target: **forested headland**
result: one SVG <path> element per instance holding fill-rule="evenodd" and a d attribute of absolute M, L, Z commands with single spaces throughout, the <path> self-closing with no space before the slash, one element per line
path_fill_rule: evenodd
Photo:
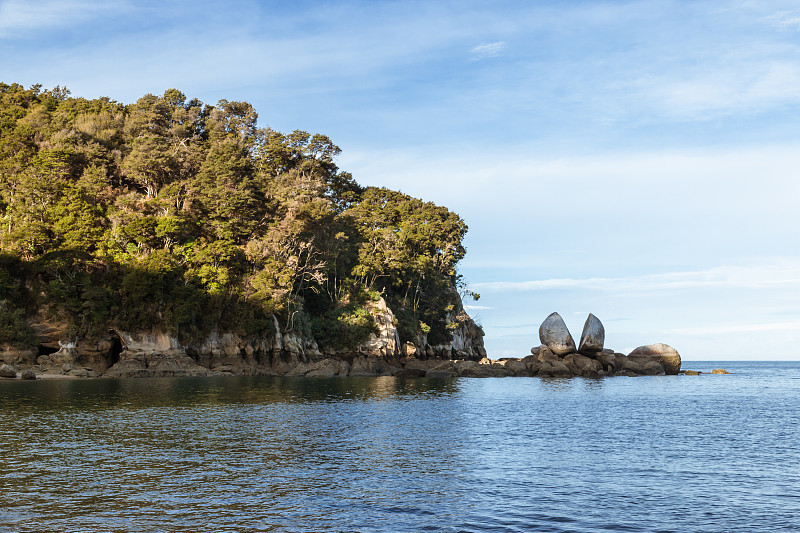
<path fill-rule="evenodd" d="M 37 344 L 30 317 L 43 313 L 69 323 L 69 337 L 96 338 L 113 329 L 132 331 L 159 329 L 188 340 L 225 330 L 246 337 L 282 331 L 301 331 L 324 346 L 345 349 L 362 343 L 376 328 L 364 304 L 382 297 L 394 313 L 401 342 L 425 337 L 430 344 L 448 342 L 460 310 L 456 266 L 466 253 L 462 241 L 468 229 L 462 218 L 447 209 L 386 188 L 363 187 L 334 163 L 340 150 L 327 136 L 299 131 L 285 133 L 258 126 L 256 110 L 246 102 L 222 100 L 211 106 L 171 88 L 159 96 L 148 94 L 129 105 L 108 98 L 88 99 L 72 97 L 67 89 L 0 83 L 0 345 L 24 347 Z"/>

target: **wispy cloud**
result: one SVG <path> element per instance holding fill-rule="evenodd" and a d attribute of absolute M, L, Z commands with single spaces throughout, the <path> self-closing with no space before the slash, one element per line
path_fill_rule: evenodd
<path fill-rule="evenodd" d="M 768 266 L 755 267 L 723 266 L 702 271 L 666 273 L 633 277 L 611 278 L 598 277 L 578 279 L 563 278 L 523 281 L 510 281 L 477 283 L 471 284 L 473 288 L 484 291 L 531 291 L 577 289 L 604 291 L 637 290 L 669 290 L 693 288 L 738 288 L 743 289 L 800 288 L 800 266 Z"/>
<path fill-rule="evenodd" d="M 781 11 L 769 16 L 763 18 L 769 24 L 783 31 L 795 31 L 800 30 L 800 13 L 791 11 Z"/>
<path fill-rule="evenodd" d="M 490 310 L 495 308 L 493 307 L 487 306 L 473 305 L 464 305 L 463 308 L 469 311 L 478 310 Z"/>
<path fill-rule="evenodd" d="M 718 118 L 722 115 L 759 112 L 773 107 L 793 104 L 800 101 L 796 88 L 800 83 L 800 65 L 794 60 L 773 57 L 765 60 L 764 56 L 733 57 L 720 57 L 719 64 L 707 65 L 696 71 L 669 72 L 653 76 L 649 75 L 633 82 L 630 87 L 642 105 L 648 105 L 664 119 L 694 121 Z"/>
<path fill-rule="evenodd" d="M 0 37 L 32 30 L 59 27 L 67 27 L 83 21 L 89 20 L 105 12 L 118 11 L 125 6 L 126 2 L 93 1 L 79 0 L 45 0 L 34 2 L 22 0 L 7 0 L 0 3 Z"/>
<path fill-rule="evenodd" d="M 473 60 L 478 60 L 492 57 L 496 57 L 502 54 L 506 47 L 506 41 L 496 41 L 498 42 L 485 43 L 474 47 L 469 51 Z"/>
<path fill-rule="evenodd" d="M 784 331 L 795 331 L 800 332 L 800 321 L 791 321 L 789 322 L 779 322 L 755 324 L 730 324 L 691 328 L 680 328 L 672 330 L 669 333 L 685 335 L 697 335 L 701 336 L 708 335 L 733 334 Z"/>

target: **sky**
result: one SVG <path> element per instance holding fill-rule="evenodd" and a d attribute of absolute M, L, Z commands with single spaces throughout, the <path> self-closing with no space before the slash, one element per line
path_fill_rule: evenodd
<path fill-rule="evenodd" d="M 800 360 L 800 180 L 800 3 L 792 1 L 398 1 L 176 1 L 0 0 L 0 82 L 68 87 L 74 97 L 108 97 L 126 104 L 173 87 L 212 105 L 221 99 L 248 101 L 258 110 L 260 126 L 327 134 L 342 150 L 337 163 L 363 185 L 386 186 L 451 208 L 470 225 L 460 272 L 481 299 L 464 303 L 483 328 L 489 357 L 523 356 L 539 343 L 538 326 L 553 310 L 560 313 L 577 339 L 589 312 L 604 322 L 607 347 L 626 353 L 639 345 L 663 342 L 675 347 L 685 360 Z"/>

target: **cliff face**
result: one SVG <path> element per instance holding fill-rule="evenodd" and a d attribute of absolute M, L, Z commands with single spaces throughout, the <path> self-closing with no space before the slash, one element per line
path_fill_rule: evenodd
<path fill-rule="evenodd" d="M 401 346 L 394 314 L 383 298 L 366 304 L 377 330 L 364 343 L 352 350 L 321 350 L 315 339 L 298 331 L 281 331 L 277 319 L 273 318 L 273 333 L 257 338 L 243 338 L 233 333 L 216 331 L 198 342 L 182 343 L 173 333 L 165 331 L 129 331 L 113 330 L 101 339 L 69 339 L 67 325 L 37 312 L 32 325 L 40 340 L 40 350 L 17 350 L 0 347 L 0 361 L 21 368 L 34 368 L 41 372 L 86 377 L 131 377 L 184 376 L 218 374 L 255 375 L 346 375 L 363 376 L 396 374 L 402 367 L 401 358 L 408 355 L 408 346 Z M 430 347 L 423 338 L 413 352 L 421 359 L 460 359 L 479 360 L 487 355 L 483 346 L 483 332 L 459 306 L 446 319 L 452 325 L 453 341 L 446 344 Z"/>

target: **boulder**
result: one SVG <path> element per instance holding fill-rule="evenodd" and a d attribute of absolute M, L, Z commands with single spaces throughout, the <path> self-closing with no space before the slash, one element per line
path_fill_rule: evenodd
<path fill-rule="evenodd" d="M 596 361 L 578 353 L 574 354 L 570 354 L 564 357 L 563 362 L 575 375 L 590 376 L 596 376 L 598 370 L 595 366 Z M 599 362 L 596 363 L 601 367 L 598 369 L 603 369 Z"/>
<path fill-rule="evenodd" d="M 411 378 L 424 377 L 427 372 L 425 369 L 419 368 L 404 368 L 394 372 L 394 377 L 406 377 Z"/>
<path fill-rule="evenodd" d="M 605 371 L 608 372 L 613 372 L 617 367 L 616 358 L 613 352 L 609 353 L 604 350 L 596 355 L 596 359 L 602 364 Z"/>
<path fill-rule="evenodd" d="M 684 375 L 691 376 L 696 376 L 701 374 L 702 373 L 697 371 L 691 370 L 686 370 L 684 373 Z"/>
<path fill-rule="evenodd" d="M 719 368 L 717 369 L 713 369 L 711 373 L 714 374 L 729 374 L 731 373 L 725 370 L 726 369 Z"/>
<path fill-rule="evenodd" d="M 546 318 L 539 329 L 540 342 L 557 355 L 564 355 L 576 352 L 576 347 L 573 339 L 565 323 L 560 315 L 556 311 Z"/>
<path fill-rule="evenodd" d="M 23 349 L 7 346 L 0 344 L 0 363 L 6 363 L 13 366 L 28 366 L 36 364 L 36 359 L 38 355 L 38 351 L 32 348 L 28 349 Z"/>
<path fill-rule="evenodd" d="M 620 371 L 631 372 L 635 374 L 639 374 L 643 373 L 643 364 L 641 364 L 636 360 L 630 359 L 629 357 L 615 354 L 614 362 L 616 366 L 615 373 L 620 376 Z"/>
<path fill-rule="evenodd" d="M 632 351 L 627 357 L 643 366 L 650 361 L 657 361 L 664 369 L 666 374 L 671 375 L 676 375 L 680 372 L 681 360 L 680 355 L 675 349 L 668 345 L 662 343 L 658 343 L 639 347 Z"/>
<path fill-rule="evenodd" d="M 578 350 L 581 354 L 595 354 L 602 352 L 604 343 L 605 335 L 604 327 L 599 319 L 590 313 L 584 325 Z"/>
<path fill-rule="evenodd" d="M 26 369 L 21 372 L 20 378 L 24 380 L 33 380 L 37 379 L 36 372 L 32 369 Z"/>
<path fill-rule="evenodd" d="M 466 360 L 455 362 L 455 370 L 459 376 L 470 377 L 506 377 L 511 373 L 504 366 L 487 363 L 482 364 L 476 361 Z"/>
<path fill-rule="evenodd" d="M 304 375 L 307 377 L 332 377 L 340 375 L 345 376 L 350 372 L 350 364 L 346 361 L 342 361 L 330 358 L 328 358 L 308 364 L 308 370 Z"/>
<path fill-rule="evenodd" d="M 401 353 L 407 357 L 413 357 L 417 355 L 418 351 L 417 347 L 411 342 L 406 342 L 403 347 L 403 352 Z"/>
<path fill-rule="evenodd" d="M 573 377 L 574 375 L 573 371 L 566 365 L 560 361 L 552 362 L 548 371 L 553 377 Z"/>
<path fill-rule="evenodd" d="M 452 378 L 455 374 L 452 372 L 447 370 L 433 369 L 429 369 L 425 374 L 425 378 Z"/>
<path fill-rule="evenodd" d="M 665 370 L 661 364 L 656 361 L 649 361 L 643 365 L 643 373 L 646 375 L 652 375 L 650 376 L 659 375 L 665 375 Z"/>
<path fill-rule="evenodd" d="M 17 374 L 16 369 L 10 365 L 6 364 L 2 364 L 0 367 L 0 378 L 16 378 Z"/>
<path fill-rule="evenodd" d="M 365 356 L 361 355 L 356 357 L 355 357 L 352 363 L 349 376 L 354 377 L 371 377 L 378 376 L 381 372 L 380 365 L 376 356 Z"/>
<path fill-rule="evenodd" d="M 530 372 L 525 362 L 521 360 L 517 359 L 512 359 L 505 362 L 505 368 L 511 372 L 516 376 L 529 376 Z"/>
<path fill-rule="evenodd" d="M 105 377 L 121 378 L 134 377 L 167 377 L 204 376 L 208 374 L 208 369 L 200 366 L 181 349 L 171 349 L 164 352 L 146 352 L 125 350 L 120 354 L 118 362 L 105 373 Z"/>
<path fill-rule="evenodd" d="M 543 363 L 551 363 L 561 361 L 548 347 L 542 346 L 536 358 L 538 362 Z"/>

